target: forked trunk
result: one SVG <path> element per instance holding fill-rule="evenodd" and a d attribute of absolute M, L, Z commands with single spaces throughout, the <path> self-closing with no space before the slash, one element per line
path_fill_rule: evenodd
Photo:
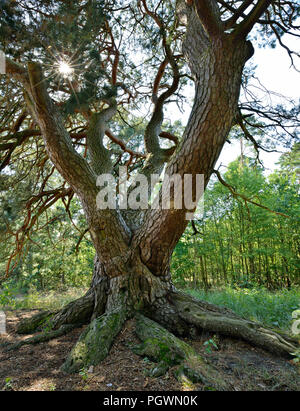
<path fill-rule="evenodd" d="M 29 64 L 29 71 L 22 78 L 30 98 L 28 105 L 40 127 L 50 159 L 81 200 L 97 255 L 91 288 L 84 296 L 57 313 L 46 313 L 20 326 L 19 331 L 25 333 L 41 327 L 50 319 L 53 329 L 60 329 L 70 324 L 90 323 L 86 328 L 64 364 L 63 369 L 70 372 L 101 362 L 108 353 L 114 339 L 128 318 L 136 318 L 138 336 L 145 344 L 136 351 L 149 355 L 163 363 L 163 368 L 172 361 L 177 365 L 184 361 L 196 364 L 194 371 L 187 370 L 193 377 L 216 385 L 216 374 L 212 367 L 205 365 L 192 349 L 178 340 L 175 336 L 195 336 L 204 330 L 242 339 L 280 355 L 288 355 L 296 350 L 296 342 L 291 338 L 254 322 L 239 317 L 231 311 L 193 298 L 177 291 L 173 286 L 170 275 L 170 257 L 187 224 L 186 213 L 190 211 L 184 206 L 180 209 L 150 209 L 138 215 L 133 225 L 117 210 L 99 210 L 96 204 L 97 192 L 96 175 L 108 172 L 112 166 L 102 142 L 107 121 L 115 114 L 116 107 L 113 103 L 91 121 L 88 137 L 88 145 L 91 162 L 87 163 L 74 149 L 61 119 L 48 94 L 40 68 L 35 64 Z M 181 142 L 168 161 L 165 174 L 183 176 L 190 173 L 195 178 L 195 174 L 203 174 L 207 184 L 229 132 L 237 119 L 239 94 L 244 64 L 253 52 L 251 44 L 239 33 L 233 35 L 224 31 L 216 4 L 212 2 L 197 2 L 197 11 L 189 2 L 178 0 L 178 17 L 186 23 L 186 36 L 183 46 L 183 51 L 195 81 L 195 96 L 193 108 Z M 149 144 L 152 137 L 157 143 L 162 119 L 161 111 L 154 117 L 145 139 L 152 170 L 160 170 L 163 165 L 158 144 Z M 174 189 L 171 198 L 170 204 L 174 204 Z M 21 69 L 17 67 L 18 77 Z M 193 201 L 196 191 L 194 185 Z"/>

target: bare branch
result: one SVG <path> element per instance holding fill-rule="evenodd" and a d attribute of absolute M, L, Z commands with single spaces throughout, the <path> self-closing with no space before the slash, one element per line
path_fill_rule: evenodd
<path fill-rule="evenodd" d="M 77 253 L 79 252 L 79 248 L 80 244 L 83 239 L 85 235 L 89 230 L 89 228 L 86 228 L 81 234 L 79 238 L 75 247 L 75 252 Z"/>
<path fill-rule="evenodd" d="M 179 143 L 179 139 L 175 136 L 170 133 L 166 132 L 161 132 L 159 135 L 159 137 L 168 139 L 169 140 L 174 142 L 174 143 L 176 147 Z"/>
<path fill-rule="evenodd" d="M 178 87 L 180 78 L 179 68 L 168 41 L 167 40 L 166 31 L 163 22 L 155 12 L 150 11 L 147 5 L 146 0 L 142 0 L 143 5 L 146 12 L 155 22 L 161 31 L 162 37 L 162 41 L 166 57 L 160 65 L 154 82 L 152 99 L 155 105 L 152 116 L 146 128 L 144 136 L 146 151 L 154 155 L 151 159 L 152 164 L 159 157 L 158 166 L 161 167 L 161 161 L 165 161 L 172 154 L 174 150 L 164 150 L 160 148 L 158 136 L 161 134 L 161 127 L 163 120 L 163 107 L 166 100 L 175 93 Z M 159 97 L 157 96 L 160 83 L 166 67 L 168 63 L 171 65 L 173 73 L 172 83 L 165 92 L 162 93 Z"/>
<path fill-rule="evenodd" d="M 145 158 L 147 157 L 146 154 L 141 153 L 134 151 L 127 147 L 123 141 L 117 137 L 108 129 L 107 130 L 106 128 L 105 133 L 111 140 L 112 141 L 117 144 L 121 147 L 123 151 L 128 153 L 133 157 L 138 157 Z"/>
<path fill-rule="evenodd" d="M 7 150 L 9 150 L 8 151 L 5 156 L 0 165 L 0 171 L 8 165 L 10 161 L 12 155 L 14 151 L 17 147 L 22 145 L 25 141 L 27 141 L 29 137 L 39 135 L 42 133 L 38 130 L 24 130 L 24 131 L 11 134 L 7 136 L 10 139 L 15 139 L 18 141 L 2 144 L 0 144 L 0 151 Z"/>
<path fill-rule="evenodd" d="M 259 0 L 242 22 L 237 26 L 233 33 L 233 36 L 237 38 L 237 37 L 242 38 L 242 37 L 246 37 L 248 34 L 252 29 L 255 24 L 259 19 L 266 11 L 268 7 L 269 7 L 273 0 Z"/>
<path fill-rule="evenodd" d="M 33 114 L 37 121 L 41 130 L 48 154 L 50 158 L 66 181 L 68 181 L 75 191 L 81 196 L 85 193 L 91 194 L 92 192 L 96 192 L 95 177 L 87 163 L 75 150 L 72 145 L 71 139 L 64 126 L 61 118 L 57 109 L 51 100 L 47 92 L 45 81 L 39 64 L 32 62 L 28 64 L 28 69 L 30 84 L 30 93 L 28 97 L 32 99 L 30 109 L 33 110 Z"/>
<path fill-rule="evenodd" d="M 220 171 L 214 170 L 214 172 L 217 176 L 222 185 L 226 186 L 231 192 L 234 197 L 239 197 L 241 198 L 246 202 L 244 203 L 248 202 L 259 207 L 264 209 L 274 214 L 282 216 L 287 218 L 291 218 L 291 217 L 283 213 L 278 212 L 274 211 L 263 205 L 253 201 L 244 195 L 236 192 L 232 186 L 226 182 L 225 181 L 221 176 L 219 172 Z"/>
<path fill-rule="evenodd" d="M 225 26 L 226 31 L 227 30 L 235 25 L 235 24 L 239 18 L 244 16 L 244 12 L 253 2 L 254 4 L 254 0 L 245 0 L 235 12 L 234 10 L 234 13 L 229 19 L 224 22 Z"/>

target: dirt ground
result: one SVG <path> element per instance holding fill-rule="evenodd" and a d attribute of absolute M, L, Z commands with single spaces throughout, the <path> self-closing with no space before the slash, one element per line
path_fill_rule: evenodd
<path fill-rule="evenodd" d="M 132 321 L 128 321 L 125 327 L 116 340 L 107 358 L 99 365 L 79 374 L 69 375 L 60 371 L 60 367 L 82 331 L 84 327 L 76 329 L 66 335 L 50 341 L 36 345 L 24 345 L 19 350 L 11 351 L 6 351 L 2 343 L 14 343 L 30 336 L 20 336 L 15 332 L 18 321 L 24 318 L 32 316 L 37 310 L 6 311 L 7 319 L 7 334 L 0 335 L 0 390 L 29 391 L 165 391 L 175 390 L 184 391 L 193 390 L 200 391 L 205 388 L 200 384 L 193 384 L 189 382 L 179 383 L 173 375 L 172 368 L 164 377 L 154 378 L 147 376 L 147 371 L 154 365 L 146 358 L 142 358 L 134 354 L 127 346 L 128 342 L 138 343 Z M 218 350 L 208 352 L 204 343 L 210 336 L 203 335 L 196 341 L 188 341 L 194 348 L 211 362 L 230 386 L 232 391 L 254 390 L 263 391 L 300 391 L 300 369 L 288 360 L 277 358 L 266 352 L 239 341 L 217 338 Z"/>

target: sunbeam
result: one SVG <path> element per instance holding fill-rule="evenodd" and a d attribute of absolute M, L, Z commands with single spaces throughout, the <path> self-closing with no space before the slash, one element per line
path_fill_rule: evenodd
<path fill-rule="evenodd" d="M 72 77 L 74 73 L 74 68 L 67 62 L 63 60 L 60 60 L 58 63 L 58 71 L 64 78 L 68 78 L 68 79 L 72 78 Z"/>

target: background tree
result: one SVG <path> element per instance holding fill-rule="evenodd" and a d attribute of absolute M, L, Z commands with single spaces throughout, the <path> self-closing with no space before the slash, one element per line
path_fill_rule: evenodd
<path fill-rule="evenodd" d="M 230 284 L 239 287 L 251 288 L 257 285 L 273 289 L 289 288 L 293 285 L 299 285 L 299 264 L 300 258 L 298 245 L 299 239 L 299 186 L 296 172 L 285 165 L 271 174 L 266 178 L 263 174 L 263 168 L 255 163 L 254 159 L 244 156 L 242 166 L 240 158 L 230 164 L 223 178 L 242 195 L 260 204 L 269 208 L 269 210 L 257 206 L 231 194 L 226 187 L 216 179 L 212 181 L 205 194 L 205 211 L 202 219 L 195 223 L 196 232 L 191 226 L 181 238 L 172 257 L 172 268 L 174 281 L 181 286 L 194 285 L 201 288 L 220 287 Z M 280 158 L 280 163 L 291 156 L 286 153 Z"/>
<path fill-rule="evenodd" d="M 207 185 L 219 155 L 232 127 L 237 124 L 257 149 L 262 145 L 254 140 L 250 129 L 256 127 L 272 136 L 281 127 L 280 139 L 293 139 L 297 110 L 283 107 L 266 108 L 255 98 L 239 104 L 241 86 L 247 86 L 247 77 L 243 78 L 243 69 L 255 50 L 247 35 L 254 30 L 261 42 L 281 41 L 282 34 L 295 35 L 299 6 L 293 1 L 283 3 L 269 0 L 232 2 L 211 0 L 203 1 L 138 1 L 134 3 L 123 1 L 37 1 L 24 2 L 2 2 L 2 45 L 7 57 L 6 64 L 7 76 L 3 78 L 1 91 L 4 119 L 1 125 L 4 155 L 1 167 L 3 171 L 21 157 L 30 170 L 32 162 L 28 163 L 20 154 L 32 149 L 33 160 L 40 170 L 33 185 L 36 191 L 27 205 L 28 213 L 22 228 L 13 233 L 17 243 L 23 244 L 39 215 L 61 198 L 68 208 L 75 193 L 81 202 L 96 253 L 93 281 L 88 293 L 52 317 L 52 328 L 94 320 L 84 333 L 65 364 L 65 370 L 72 371 L 102 358 L 126 319 L 138 310 L 180 336 L 195 333 L 198 328 L 239 337 L 278 353 L 288 353 L 295 348 L 292 342 L 261 326 L 238 318 L 233 313 L 195 300 L 176 291 L 170 277 L 170 257 L 187 224 L 185 208 L 139 210 L 135 212 L 118 210 L 99 210 L 96 205 L 97 192 L 96 176 L 105 173 L 116 173 L 116 166 L 127 165 L 131 173 L 137 170 L 149 179 L 151 173 L 160 174 L 164 168 L 165 175 L 203 174 Z M 180 102 L 183 88 L 187 81 L 194 83 L 195 93 L 190 117 L 182 135 L 173 135 L 163 122 L 166 105 L 175 99 Z M 61 186 L 50 188 L 53 165 L 62 177 Z M 144 128 L 136 126 L 142 114 L 148 121 Z M 95 341 L 102 341 L 106 350 L 94 350 Z M 129 129 L 137 131 L 133 139 Z M 149 115 L 143 110 L 152 107 Z M 287 49 L 292 59 L 293 51 Z M 145 324 L 154 324 L 145 319 Z"/>

